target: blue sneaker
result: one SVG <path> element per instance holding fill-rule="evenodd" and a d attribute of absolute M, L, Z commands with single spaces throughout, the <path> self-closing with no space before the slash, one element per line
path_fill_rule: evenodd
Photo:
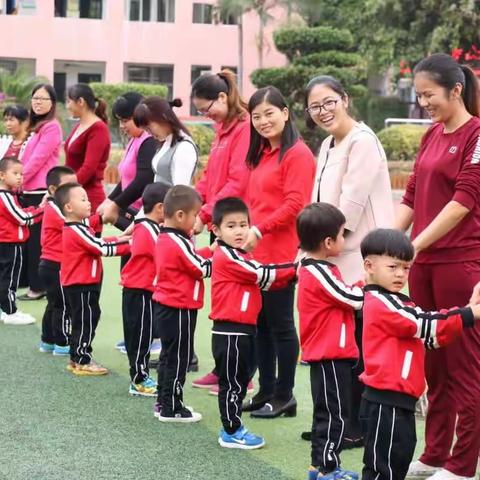
<path fill-rule="evenodd" d="M 161 342 L 159 339 L 155 339 L 152 343 L 150 349 L 150 354 L 153 355 L 159 355 L 161 351 L 162 347 Z"/>
<path fill-rule="evenodd" d="M 312 466 L 308 468 L 307 475 L 307 480 L 317 480 L 319 477 L 320 479 L 319 475 L 320 473 L 318 469 Z"/>
<path fill-rule="evenodd" d="M 41 341 L 38 347 L 38 350 L 43 353 L 53 353 L 55 346 L 56 345 L 52 344 Z"/>
<path fill-rule="evenodd" d="M 326 475 L 333 475 L 333 479 L 336 480 L 358 480 L 360 475 L 353 471 L 343 470 L 342 468 L 338 467 L 338 468 L 334 470 L 334 471 Z M 323 476 L 322 479 L 326 477 L 326 476 Z"/>
<path fill-rule="evenodd" d="M 222 447 L 227 448 L 248 449 L 246 450 L 262 448 L 265 444 L 265 441 L 263 437 L 251 433 L 242 425 L 237 431 L 232 434 L 227 434 L 223 428 L 222 428 L 219 435 L 218 442 Z"/>
<path fill-rule="evenodd" d="M 70 355 L 70 346 L 62 346 L 56 345 L 54 346 L 53 355 L 56 356 L 66 356 Z"/>
<path fill-rule="evenodd" d="M 125 347 L 125 341 L 123 340 L 120 341 L 115 344 L 115 349 L 120 350 L 120 349 Z"/>
<path fill-rule="evenodd" d="M 121 354 L 127 354 L 127 351 L 124 345 L 123 347 L 122 347 L 118 349 Z"/>
<path fill-rule="evenodd" d="M 157 395 L 157 383 L 151 378 L 149 377 L 142 382 L 137 384 L 132 383 L 130 384 L 129 393 L 136 396 L 146 396 L 151 397 Z"/>

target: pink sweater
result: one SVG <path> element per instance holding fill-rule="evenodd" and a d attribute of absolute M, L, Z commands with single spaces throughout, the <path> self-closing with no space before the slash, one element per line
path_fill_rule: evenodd
<path fill-rule="evenodd" d="M 29 139 L 21 158 L 23 165 L 23 191 L 29 191 L 39 189 L 46 189 L 46 174 L 50 169 L 58 164 L 60 147 L 62 140 L 62 132 L 60 124 L 57 120 L 53 120 L 44 124 L 39 131 L 35 133 Z"/>

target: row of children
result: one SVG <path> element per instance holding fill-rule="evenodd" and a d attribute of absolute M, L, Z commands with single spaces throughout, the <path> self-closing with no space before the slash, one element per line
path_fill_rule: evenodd
<path fill-rule="evenodd" d="M 44 222 L 50 208 L 64 221 L 60 273 L 60 292 L 65 290 L 71 318 L 70 361 L 68 369 L 78 375 L 107 373 L 91 359 L 91 345 L 100 313 L 98 304 L 101 278 L 101 255 L 132 255 L 122 272 L 124 325 L 133 386 L 148 394 L 156 386 L 148 374 L 148 350 L 154 322 L 158 328 L 162 342 L 155 414 L 161 422 L 191 423 L 201 420 L 201 415 L 184 404 L 183 391 L 198 311 L 203 306 L 204 278 L 212 276 L 212 350 L 219 376 L 219 407 L 222 425 L 218 440 L 222 447 L 246 449 L 261 448 L 265 443 L 263 438 L 248 431 L 242 422 L 242 402 L 254 370 L 252 362 L 256 319 L 261 307 L 260 290 L 280 287 L 298 278 L 298 306 L 303 359 L 310 364 L 313 412 L 311 463 L 307 479 L 355 480 L 359 475 L 341 468 L 340 455 L 348 405 L 352 365 L 358 360 L 359 354 L 354 335 L 354 311 L 364 309 L 363 353 L 365 370 L 360 378 L 366 387 L 362 402 L 361 416 L 365 437 L 363 479 L 404 479 L 415 448 L 415 403 L 424 391 L 424 350 L 444 346 L 480 318 L 480 306 L 474 300 L 470 306 L 437 312 L 424 312 L 402 293 L 415 253 L 409 238 L 399 231 L 383 229 L 373 231 L 361 242 L 367 284 L 345 285 L 337 267 L 329 261 L 339 255 L 343 248 L 345 217 L 336 207 L 323 203 L 314 203 L 304 208 L 297 218 L 297 232 L 304 255 L 299 265 L 261 265 L 242 249 L 249 229 L 248 207 L 239 198 L 227 198 L 215 203 L 212 229 L 218 240 L 211 247 L 196 251 L 189 237 L 202 202 L 194 190 L 186 186 L 167 187 L 160 183 L 147 186 L 143 198 L 145 218 L 136 220 L 132 238 L 100 239 L 86 221 L 90 216 L 90 205 L 85 192 L 61 166 L 50 172 L 49 192 L 54 194 L 45 207 Z M 7 265 L 13 273 L 19 245 L 27 234 L 23 226 L 35 221 L 40 212 L 20 210 L 12 191 L 20 186 L 21 166 L 17 161 L 0 160 L 1 225 L 16 225 L 17 237 L 12 226 L 10 237 L 2 235 L 1 292 L 2 307 L 10 315 L 14 309 L 15 280 L 5 283 Z M 63 325 L 58 316 L 51 323 Z"/>

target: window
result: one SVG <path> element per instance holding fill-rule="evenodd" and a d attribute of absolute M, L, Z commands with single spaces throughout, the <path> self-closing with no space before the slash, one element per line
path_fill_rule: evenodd
<path fill-rule="evenodd" d="M 53 85 L 57 96 L 57 100 L 60 102 L 64 103 L 66 98 L 66 73 L 62 72 L 54 72 L 54 76 Z"/>
<path fill-rule="evenodd" d="M 91 19 L 103 19 L 103 0 L 55 0 L 54 11 L 56 17 L 82 18 Z"/>
<path fill-rule="evenodd" d="M 206 73 L 211 73 L 211 66 L 204 66 L 192 65 L 191 70 L 191 85 L 198 78 L 202 75 Z M 190 109 L 190 113 L 193 117 L 198 115 L 198 113 L 196 109 L 193 104 L 194 103 L 191 103 Z"/>
<path fill-rule="evenodd" d="M 236 16 L 230 13 L 223 13 L 220 15 L 220 19 L 223 24 L 228 25 L 236 25 L 238 24 Z"/>
<path fill-rule="evenodd" d="M 175 0 L 129 0 L 127 4 L 128 11 L 127 12 L 127 16 L 130 21 L 147 21 L 170 22 L 175 22 Z"/>
<path fill-rule="evenodd" d="M 168 86 L 168 98 L 170 101 L 173 97 L 173 85 L 174 65 L 152 65 L 130 64 L 126 66 L 126 76 L 128 82 L 147 83 L 162 84 Z"/>
<path fill-rule="evenodd" d="M 78 83 L 82 83 L 101 82 L 102 80 L 102 76 L 101 74 L 93 73 L 78 73 Z"/>
<path fill-rule="evenodd" d="M 0 0 L 0 14 L 13 15 L 34 15 L 36 12 L 36 0 Z"/>
<path fill-rule="evenodd" d="M 210 24 L 212 23 L 213 15 L 213 5 L 209 4 L 199 3 L 193 3 L 193 23 Z"/>
<path fill-rule="evenodd" d="M 11 60 L 3 59 L 0 58 L 0 71 L 5 71 L 11 74 L 13 74 L 17 69 L 17 63 L 15 60 Z"/>

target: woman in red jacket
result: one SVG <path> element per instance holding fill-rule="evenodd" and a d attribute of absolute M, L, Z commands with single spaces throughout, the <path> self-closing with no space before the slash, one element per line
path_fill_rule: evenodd
<path fill-rule="evenodd" d="M 105 200 L 105 194 L 103 186 L 103 175 L 109 157 L 110 147 L 110 136 L 106 111 L 107 106 L 105 102 L 95 96 L 90 86 L 86 84 L 75 84 L 68 89 L 67 108 L 74 118 L 79 118 L 79 123 L 74 128 L 65 142 L 66 164 L 75 171 L 79 182 L 85 189 L 92 205 L 92 211 L 96 211 L 97 207 Z"/>
<path fill-rule="evenodd" d="M 412 299 L 424 310 L 435 310 L 468 304 L 471 289 L 480 281 L 480 146 L 479 89 L 477 79 L 469 67 L 460 65 L 447 54 L 435 54 L 421 61 L 414 69 L 414 83 L 419 103 L 430 115 L 434 124 L 423 137 L 413 172 L 397 216 L 397 227 L 405 231 L 413 223 L 412 236 L 417 258 L 410 272 L 409 286 Z M 450 480 L 474 477 L 480 448 L 480 323 L 444 349 L 427 351 L 425 366 L 428 389 L 429 407 L 426 420 L 426 446 L 422 457 L 410 465 L 409 476 L 430 476 L 435 480 Z M 457 438 L 452 448 L 455 433 Z"/>
<path fill-rule="evenodd" d="M 246 102 L 242 99 L 235 80 L 235 74 L 228 70 L 223 70 L 219 73 L 202 75 L 192 85 L 191 99 L 195 107 L 200 114 L 212 120 L 215 124 L 215 134 L 209 155 L 207 167 L 195 187 L 203 199 L 204 203 L 198 216 L 194 229 L 196 234 L 202 233 L 206 225 L 210 225 L 213 207 L 217 200 L 228 197 L 237 197 L 244 198 L 247 185 L 249 172 L 246 166 L 245 161 L 250 139 L 250 128 Z M 218 393 L 218 375 L 214 371 L 194 381 L 193 386 L 200 388 L 210 388 L 213 395 Z M 211 240 L 215 238 L 212 233 Z"/>
<path fill-rule="evenodd" d="M 247 158 L 250 173 L 247 195 L 251 218 L 251 228 L 244 249 L 253 252 L 254 258 L 264 264 L 280 264 L 295 261 L 299 244 L 295 224 L 297 215 L 310 200 L 315 170 L 315 160 L 311 151 L 300 138 L 282 94 L 274 86 L 258 90 L 251 98 L 248 107 L 251 118 L 251 138 Z M 293 416 L 296 412 L 296 401 L 293 395 L 294 380 L 300 345 L 294 323 L 293 307 L 294 301 L 294 284 L 275 291 L 262 292 L 263 304 L 258 320 L 257 350 L 260 390 L 244 407 L 244 411 L 252 411 L 252 417 L 273 418 L 283 414 Z"/>

